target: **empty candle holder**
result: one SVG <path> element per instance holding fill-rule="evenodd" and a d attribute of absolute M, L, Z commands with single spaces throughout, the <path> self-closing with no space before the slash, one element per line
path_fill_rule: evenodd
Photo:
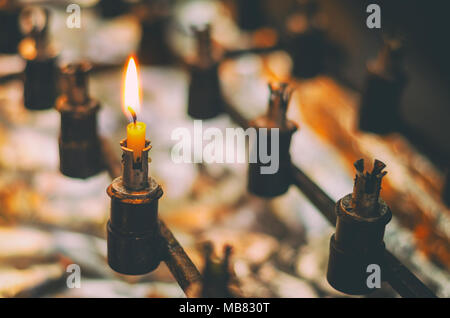
<path fill-rule="evenodd" d="M 367 66 L 367 73 L 365 86 L 361 97 L 359 113 L 359 129 L 380 134 L 386 134 L 398 130 L 402 123 L 400 115 L 400 101 L 402 93 L 406 84 L 406 76 L 401 64 L 403 53 L 403 47 L 401 41 L 394 39 L 386 39 L 383 47 L 378 56 L 374 61 L 370 61 Z"/>
<path fill-rule="evenodd" d="M 29 19 L 33 22 L 38 20 L 42 25 L 33 25 L 29 33 L 21 42 L 19 46 L 19 52 L 26 61 L 26 66 L 24 72 L 24 105 L 27 109 L 34 110 L 44 110 L 54 107 L 58 92 L 57 80 L 58 74 L 58 68 L 57 63 L 58 57 L 55 50 L 50 46 L 48 39 L 49 9 L 32 8 L 23 12 L 21 18 L 23 20 Z"/>
<path fill-rule="evenodd" d="M 371 272 L 368 266 L 373 264 L 379 267 L 381 276 L 386 270 L 384 263 L 385 247 L 383 240 L 386 225 L 392 219 L 392 214 L 386 203 L 379 197 L 382 178 L 387 173 L 382 171 L 386 165 L 376 159 L 372 172 L 364 172 L 364 162 L 362 158 L 354 164 L 357 171 L 353 192 L 340 199 L 335 206 L 335 211 L 337 216 L 336 231 L 331 238 L 327 278 L 329 283 L 336 289 L 347 294 L 360 295 L 368 294 L 376 290 L 367 284 L 367 279 Z"/>
<path fill-rule="evenodd" d="M 324 71 L 325 65 L 326 55 L 328 47 L 324 30 L 318 26 L 315 20 L 319 9 L 317 1 L 313 0 L 299 1 L 297 10 L 287 19 L 286 26 L 286 48 L 293 60 L 293 73 L 296 77 L 305 78 L 311 78 L 319 74 Z"/>
<path fill-rule="evenodd" d="M 287 84 L 283 83 L 277 87 L 274 85 L 269 85 L 270 92 L 269 107 L 268 113 L 252 121 L 249 126 L 256 128 L 257 132 L 252 144 L 250 158 L 256 158 L 255 162 L 249 160 L 248 179 L 248 189 L 250 193 L 263 197 L 269 198 L 277 196 L 286 192 L 292 182 L 291 163 L 290 153 L 289 151 L 292 134 L 298 129 L 296 124 L 286 118 L 286 112 L 292 91 L 288 89 Z M 262 143 L 266 143 L 267 154 L 273 159 L 278 158 L 278 169 L 273 173 L 263 173 L 264 168 L 274 164 L 273 162 L 268 163 L 261 160 L 261 151 Z M 261 130 L 267 130 L 267 137 L 261 136 Z M 277 148 L 272 149 L 272 145 L 277 145 Z M 276 151 L 278 151 L 278 156 L 274 156 Z"/>
<path fill-rule="evenodd" d="M 127 140 L 123 139 L 120 143 L 123 152 L 122 159 L 123 171 L 121 176 L 113 180 L 107 191 L 111 199 L 110 219 L 107 225 L 108 262 L 111 268 L 119 273 L 131 275 L 140 275 L 153 271 L 165 257 L 164 241 L 159 231 L 158 212 L 158 200 L 163 194 L 162 189 L 153 178 L 148 176 L 148 153 L 151 148 L 150 141 L 146 140 L 141 156 L 138 160 L 134 160 L 133 150 L 127 148 Z"/>
<path fill-rule="evenodd" d="M 230 262 L 230 257 L 232 249 L 228 244 L 224 248 L 224 255 L 222 260 L 215 260 L 214 257 L 213 247 L 211 243 L 207 243 L 204 247 L 204 258 L 205 262 L 202 274 L 200 297 L 208 297 L 225 298 L 234 297 L 232 292 L 230 289 L 230 282 L 232 277 L 229 266 Z"/>
<path fill-rule="evenodd" d="M 64 175 L 75 178 L 86 178 L 94 175 L 103 170 L 103 166 L 101 156 L 101 148 L 97 131 L 97 115 L 100 108 L 100 104 L 97 100 L 90 97 L 88 93 L 88 84 L 87 75 L 92 66 L 88 63 L 69 64 L 61 70 L 63 89 L 64 93 L 59 97 L 56 104 L 56 109 L 61 113 L 61 124 L 59 140 L 60 170 Z"/>
<path fill-rule="evenodd" d="M 190 67 L 190 74 L 191 76 L 189 88 L 188 107 L 188 113 L 192 118 L 199 119 L 207 119 L 215 117 L 223 112 L 224 104 L 219 81 L 218 70 L 219 63 L 215 61 L 212 55 L 210 32 L 210 27 L 206 26 L 203 30 L 192 28 L 197 40 L 198 56 L 197 60 Z"/>
<path fill-rule="evenodd" d="M 230 259 L 232 251 L 232 247 L 229 245 L 225 245 L 223 249 L 223 257 L 221 258 L 215 255 L 212 243 L 206 242 L 203 247 L 204 265 L 200 279 L 188 288 L 187 295 L 197 298 L 240 298 L 245 297 L 238 285 L 238 282 L 230 264 Z"/>
<path fill-rule="evenodd" d="M 138 5 L 142 34 L 138 51 L 139 63 L 151 65 L 167 65 L 171 64 L 175 61 L 175 57 L 167 40 L 167 30 L 170 23 L 170 15 L 171 9 L 169 3 L 164 1 L 156 1 Z"/>

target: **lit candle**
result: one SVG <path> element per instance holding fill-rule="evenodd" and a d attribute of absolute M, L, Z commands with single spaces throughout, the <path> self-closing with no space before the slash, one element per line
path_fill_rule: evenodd
<path fill-rule="evenodd" d="M 138 158 L 140 158 L 142 151 L 145 147 L 145 135 L 146 127 L 145 123 L 136 121 L 136 114 L 130 106 L 129 110 L 133 117 L 133 122 L 127 125 L 127 148 L 132 149 L 133 151 L 134 159 L 136 162 Z"/>
<path fill-rule="evenodd" d="M 133 120 L 127 127 L 127 148 L 133 150 L 134 160 L 137 161 L 141 157 L 142 151 L 145 147 L 145 137 L 146 125 L 142 122 L 138 122 L 136 113 L 140 108 L 140 93 L 139 86 L 137 69 L 135 61 L 133 57 L 130 57 L 127 66 L 124 84 L 124 96 L 123 105 L 125 113 L 129 112 Z"/>

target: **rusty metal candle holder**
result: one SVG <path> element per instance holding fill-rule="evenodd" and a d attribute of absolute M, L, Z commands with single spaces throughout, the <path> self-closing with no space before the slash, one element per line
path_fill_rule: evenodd
<path fill-rule="evenodd" d="M 196 28 L 191 28 L 197 37 L 198 55 L 197 61 L 190 67 L 190 72 L 191 78 L 189 88 L 188 109 L 188 113 L 192 118 L 199 119 L 207 119 L 215 117 L 223 112 L 223 108 L 224 102 L 222 96 L 218 74 L 218 63 L 213 59 L 211 49 L 210 27 L 206 26 L 204 29 L 200 30 Z"/>
<path fill-rule="evenodd" d="M 57 99 L 56 108 L 61 114 L 61 124 L 59 140 L 60 170 L 64 175 L 75 178 L 86 178 L 94 175 L 103 169 L 100 151 L 100 144 L 97 132 L 97 114 L 100 108 L 100 103 L 96 100 L 89 97 L 87 85 L 87 74 L 91 68 L 90 63 L 79 63 L 75 64 L 71 64 L 63 68 L 61 72 L 64 93 Z"/>
<path fill-rule="evenodd" d="M 175 61 L 175 57 L 167 40 L 167 31 L 170 20 L 170 7 L 168 1 L 156 1 L 138 5 L 137 6 L 142 28 L 142 34 L 138 51 L 138 56 L 139 60 L 142 64 L 155 65 L 167 65 L 171 64 Z"/>
<path fill-rule="evenodd" d="M 299 1 L 298 12 L 294 13 L 287 21 L 286 26 L 286 49 L 292 57 L 293 61 L 293 73 L 296 77 L 305 78 L 310 78 L 315 76 L 324 71 L 326 58 L 327 46 L 326 38 L 324 30 L 317 26 L 314 22 L 315 16 L 317 15 L 318 7 L 317 1 L 313 0 Z"/>
<path fill-rule="evenodd" d="M 262 138 L 259 133 L 262 129 L 267 129 L 267 136 L 266 140 L 268 153 L 271 153 L 271 149 L 272 142 L 278 143 L 279 149 L 279 166 L 277 171 L 272 174 L 263 174 L 261 169 L 269 164 L 261 162 L 259 155 L 249 156 L 257 158 L 256 162 L 249 162 L 248 179 L 248 188 L 249 192 L 259 196 L 268 198 L 280 195 L 287 191 L 291 183 L 291 162 L 289 150 L 292 135 L 297 129 L 296 124 L 286 118 L 286 114 L 287 108 L 292 91 L 287 89 L 287 84 L 283 83 L 276 87 L 273 85 L 269 85 L 270 92 L 269 109 L 267 114 L 256 119 L 249 124 L 257 129 L 257 133 L 252 145 L 252 153 L 259 154 L 260 143 Z M 274 135 L 274 129 L 278 129 L 278 134 Z M 278 137 L 278 140 L 271 139 Z"/>
<path fill-rule="evenodd" d="M 139 60 L 144 64 L 153 65 L 168 65 L 174 62 L 175 58 L 168 44 L 165 36 L 168 22 L 168 17 L 156 17 L 153 19 L 142 21 L 142 36 L 138 53 Z"/>
<path fill-rule="evenodd" d="M 148 153 L 151 148 L 150 142 L 146 140 L 146 145 L 139 160 L 133 161 L 133 150 L 127 148 L 127 142 L 125 138 L 120 144 L 123 152 L 122 158 L 123 170 L 122 176 L 115 178 L 106 191 L 111 198 L 111 213 L 107 228 L 108 262 L 111 268 L 122 274 L 135 275 L 145 274 L 156 269 L 165 256 L 164 242 L 160 234 L 158 218 L 158 201 L 163 193 L 162 189 L 153 178 L 148 176 Z"/>
<path fill-rule="evenodd" d="M 19 50 L 21 54 L 26 60 L 26 65 L 24 73 L 24 104 L 27 109 L 34 110 L 42 110 L 54 107 L 58 92 L 57 79 L 58 74 L 57 63 L 58 56 L 51 48 L 48 42 L 47 32 L 49 23 L 49 16 L 50 14 L 48 9 L 30 9 L 23 14 L 31 16 L 41 14 L 38 10 L 42 10 L 45 16 L 45 20 L 42 26 L 34 26 L 27 37 L 21 43 Z"/>
<path fill-rule="evenodd" d="M 26 62 L 24 88 L 24 104 L 27 109 L 34 110 L 43 110 L 53 108 L 57 94 L 56 84 L 57 70 L 57 57 L 48 57 L 48 58 L 28 60 Z"/>
<path fill-rule="evenodd" d="M 207 243 L 204 248 L 205 263 L 202 275 L 202 284 L 200 295 L 200 297 L 205 297 L 226 298 L 233 297 L 233 293 L 230 289 L 230 285 L 231 275 L 229 267 L 230 257 L 232 249 L 228 244 L 224 248 L 224 255 L 223 260 L 219 261 L 213 260 L 213 247 L 211 243 Z"/>
<path fill-rule="evenodd" d="M 375 289 L 367 286 L 368 266 L 372 264 L 378 265 L 382 274 L 385 269 L 384 261 L 385 245 L 383 240 L 386 224 L 392 219 L 392 214 L 388 206 L 379 196 L 382 178 L 387 173 L 382 171 L 386 165 L 376 159 L 371 173 L 364 173 L 364 162 L 361 158 L 355 165 L 357 172 L 353 193 L 345 196 L 337 202 L 335 207 L 337 216 L 336 231 L 331 238 L 330 245 L 330 252 L 327 276 L 328 282 L 336 289 L 345 293 L 361 295 L 372 293 Z"/>
<path fill-rule="evenodd" d="M 367 68 L 367 74 L 365 86 L 361 97 L 359 115 L 359 128 L 364 131 L 372 132 L 380 134 L 386 134 L 398 130 L 402 123 L 399 111 L 401 95 L 406 84 L 406 76 L 401 66 L 401 61 L 403 53 L 402 43 L 398 40 L 394 39 L 386 39 L 383 47 L 378 56 L 375 60 L 368 63 Z"/>

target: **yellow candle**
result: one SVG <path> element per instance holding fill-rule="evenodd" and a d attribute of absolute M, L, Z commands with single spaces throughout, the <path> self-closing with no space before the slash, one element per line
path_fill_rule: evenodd
<path fill-rule="evenodd" d="M 134 161 L 137 161 L 142 155 L 142 151 L 145 147 L 145 137 L 146 125 L 142 122 L 138 122 L 136 113 L 140 108 L 140 92 L 137 67 L 134 58 L 130 57 L 128 61 L 124 80 L 123 103 L 123 108 L 125 113 L 128 111 L 134 121 L 127 125 L 127 147 L 133 151 Z"/>
<path fill-rule="evenodd" d="M 141 122 L 133 122 L 127 125 L 127 148 L 133 150 L 134 157 L 134 161 L 141 157 L 142 151 L 145 147 L 145 135 L 146 127 L 145 123 Z"/>

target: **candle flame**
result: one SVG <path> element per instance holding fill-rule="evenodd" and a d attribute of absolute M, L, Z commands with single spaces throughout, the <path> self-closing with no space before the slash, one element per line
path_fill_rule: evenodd
<path fill-rule="evenodd" d="M 139 113 L 141 105 L 141 97 L 137 66 L 136 65 L 135 58 L 131 55 L 128 60 L 124 79 L 123 88 L 123 105 L 122 103 L 123 112 L 128 116 L 130 120 L 135 120 L 136 116 L 136 113 Z"/>

